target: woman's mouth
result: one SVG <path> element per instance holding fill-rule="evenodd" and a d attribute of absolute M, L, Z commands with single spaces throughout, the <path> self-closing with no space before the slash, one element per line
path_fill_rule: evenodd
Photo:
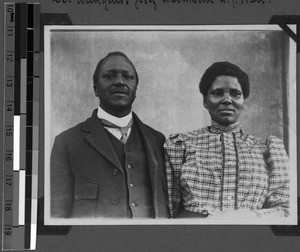
<path fill-rule="evenodd" d="M 235 112 L 235 110 L 231 109 L 221 109 L 220 108 L 219 113 L 224 114 L 234 114 Z"/>

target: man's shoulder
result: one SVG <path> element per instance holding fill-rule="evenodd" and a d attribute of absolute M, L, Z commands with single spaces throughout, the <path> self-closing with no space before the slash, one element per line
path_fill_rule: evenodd
<path fill-rule="evenodd" d="M 163 134 L 159 131 L 146 124 L 140 120 L 136 114 L 134 114 L 134 117 L 137 122 L 138 126 L 142 128 L 144 132 L 148 135 L 148 134 L 152 136 L 153 137 L 158 138 L 164 140 L 165 138 Z"/>
<path fill-rule="evenodd" d="M 64 137 L 70 138 L 68 137 L 78 136 L 84 133 L 89 127 L 88 125 L 91 125 L 93 122 L 93 118 L 96 110 L 94 110 L 92 116 L 81 122 L 65 130 L 58 135 L 56 136 L 60 138 L 66 138 Z"/>
<path fill-rule="evenodd" d="M 164 138 L 164 135 L 159 131 L 144 123 L 143 122 L 143 126 L 150 132 L 156 136 L 160 138 Z"/>
<path fill-rule="evenodd" d="M 78 135 L 82 132 L 82 129 L 84 122 L 81 122 L 76 125 L 69 128 L 65 130 L 56 136 L 59 138 L 67 138 Z"/>

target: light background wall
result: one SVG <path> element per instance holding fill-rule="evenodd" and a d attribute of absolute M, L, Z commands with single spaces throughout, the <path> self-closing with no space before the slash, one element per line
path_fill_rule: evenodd
<path fill-rule="evenodd" d="M 282 138 L 284 133 L 283 113 L 286 109 L 284 102 L 286 98 L 284 91 L 286 84 L 285 68 L 286 70 L 285 35 L 282 31 L 180 31 L 51 31 L 51 73 L 51 144 L 56 135 L 70 127 L 87 119 L 98 105 L 98 101 L 93 92 L 92 76 L 97 63 L 103 57 L 110 51 L 122 51 L 131 59 L 137 70 L 140 80 L 133 109 L 144 122 L 166 135 L 177 132 L 184 132 L 200 128 L 210 124 L 209 114 L 203 106 L 202 96 L 198 90 L 198 83 L 205 70 L 213 63 L 217 61 L 229 61 L 239 66 L 249 75 L 250 83 L 250 97 L 246 100 L 245 109 L 240 119 L 241 124 L 245 131 L 259 137 L 265 137 L 272 134 Z"/>

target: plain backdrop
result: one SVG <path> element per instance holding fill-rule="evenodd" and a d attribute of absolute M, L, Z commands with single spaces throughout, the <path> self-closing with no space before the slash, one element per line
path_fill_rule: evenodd
<path fill-rule="evenodd" d="M 245 131 L 259 137 L 265 137 L 272 134 L 284 138 L 283 119 L 283 112 L 287 110 L 285 103 L 286 97 L 284 90 L 287 84 L 285 75 L 287 62 L 286 57 L 287 36 L 281 31 L 191 31 L 187 30 L 175 31 L 55 31 L 51 31 L 51 70 L 50 74 L 51 82 L 51 144 L 54 136 L 72 126 L 83 121 L 91 115 L 93 109 L 97 107 L 99 102 L 93 92 L 93 85 L 92 76 L 98 61 L 111 51 L 122 51 L 131 59 L 137 70 L 140 79 L 133 109 L 143 121 L 163 133 L 167 137 L 172 133 L 189 131 L 210 125 L 210 117 L 203 105 L 203 100 L 198 88 L 198 83 L 205 70 L 213 63 L 219 61 L 229 61 L 239 66 L 249 75 L 250 83 L 250 97 L 246 100 L 245 109 L 241 117 L 241 124 Z"/>

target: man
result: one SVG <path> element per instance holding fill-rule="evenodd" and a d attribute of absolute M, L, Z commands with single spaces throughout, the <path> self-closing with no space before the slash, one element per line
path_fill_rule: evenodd
<path fill-rule="evenodd" d="M 162 218 L 167 217 L 166 201 L 165 196 L 166 192 L 163 163 L 163 150 L 164 136 L 159 132 L 142 123 L 137 116 L 131 111 L 138 83 L 138 74 L 133 64 L 125 54 L 120 52 L 112 52 L 99 61 L 93 76 L 95 95 L 100 99 L 100 105 L 87 120 L 64 132 L 56 137 L 51 156 L 51 217 L 76 218 L 80 217 L 117 218 Z"/>

